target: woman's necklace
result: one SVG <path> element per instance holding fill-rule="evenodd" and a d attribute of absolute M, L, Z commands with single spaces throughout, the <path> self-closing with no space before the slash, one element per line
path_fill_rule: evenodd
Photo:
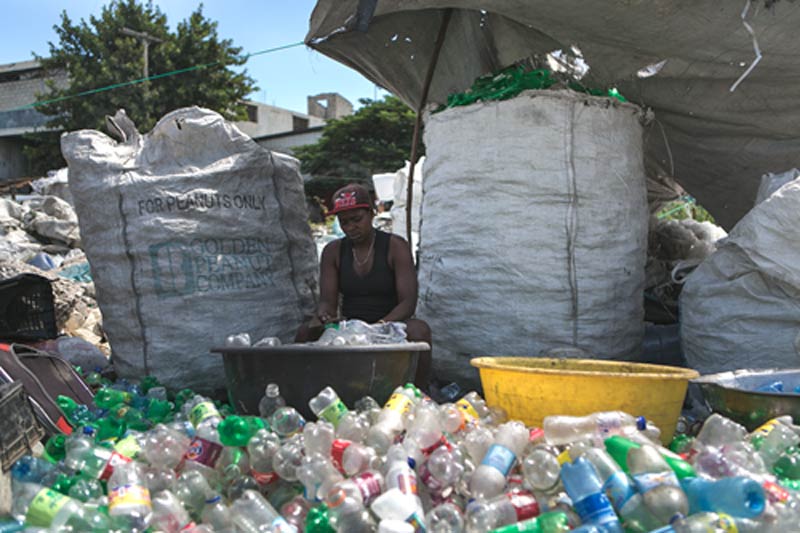
<path fill-rule="evenodd" d="M 353 254 L 354 260 L 358 266 L 364 266 L 368 262 L 373 251 L 376 238 L 374 230 L 372 236 L 372 240 L 369 248 L 365 258 L 363 261 L 359 259 L 356 253 L 355 247 L 352 248 L 352 252 Z"/>

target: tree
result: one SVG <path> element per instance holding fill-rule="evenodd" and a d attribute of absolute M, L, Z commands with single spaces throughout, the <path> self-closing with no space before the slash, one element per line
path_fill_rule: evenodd
<path fill-rule="evenodd" d="M 102 8 L 101 14 L 75 24 L 64 10 L 61 16 L 61 24 L 54 27 L 58 37 L 58 44 L 49 43 L 49 58 L 37 57 L 46 72 L 67 72 L 69 81 L 67 86 L 57 86 L 52 80 L 48 85 L 49 92 L 37 96 L 39 101 L 49 101 L 87 91 L 142 78 L 144 65 L 143 42 L 139 37 L 126 35 L 123 28 L 146 34 L 160 41 L 150 43 L 148 52 L 149 76 L 205 65 L 201 68 L 145 82 L 40 105 L 36 109 L 51 117 L 47 124 L 51 129 L 66 131 L 86 128 L 101 129 L 106 115 L 113 115 L 119 107 L 125 109 L 141 131 L 148 131 L 162 115 L 177 108 L 196 105 L 215 110 L 231 120 L 244 119 L 246 115 L 242 100 L 257 87 L 246 72 L 236 72 L 229 67 L 245 64 L 246 58 L 240 56 L 241 48 L 235 47 L 230 39 L 220 39 L 217 33 L 217 23 L 204 17 L 201 6 L 170 32 L 166 17 L 152 2 L 142 3 L 137 0 L 115 0 Z M 30 135 L 26 153 L 37 171 L 64 166 L 56 133 Z"/>
<path fill-rule="evenodd" d="M 402 167 L 410 155 L 415 113 L 395 96 L 387 96 L 382 100 L 360 99 L 362 106 L 355 114 L 330 121 L 324 127 L 322 136 L 317 143 L 295 149 L 295 155 L 301 160 L 303 172 L 311 173 L 314 178 L 308 183 L 306 191 L 309 196 L 327 197 L 333 190 L 349 182 L 363 182 L 371 186 L 370 177 L 376 173 L 394 171 Z"/>

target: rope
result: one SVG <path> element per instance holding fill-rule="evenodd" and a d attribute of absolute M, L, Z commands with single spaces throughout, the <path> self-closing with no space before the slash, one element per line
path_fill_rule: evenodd
<path fill-rule="evenodd" d="M 136 79 L 88 90 L 78 93 L 32 103 L 6 110 L 0 112 L 7 112 L 23 110 L 85 96 L 95 94 L 141 83 L 203 69 L 222 63 L 221 61 L 215 61 L 213 62 L 195 65 L 188 67 L 146 77 Z M 251 53 L 241 56 L 244 62 L 255 56 L 271 53 L 299 46 L 304 45 L 303 41 Z"/>

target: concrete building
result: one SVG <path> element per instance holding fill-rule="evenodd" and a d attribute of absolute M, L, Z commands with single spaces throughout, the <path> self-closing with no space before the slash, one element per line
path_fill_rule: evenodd
<path fill-rule="evenodd" d="M 46 77 L 38 61 L 25 61 L 0 66 L 0 182 L 28 177 L 28 165 L 23 155 L 24 134 L 43 130 L 48 118 L 32 108 L 18 109 L 36 101 L 36 94 L 47 92 Z M 248 117 L 246 121 L 236 122 L 237 127 L 269 149 L 285 153 L 292 154 L 295 147 L 313 143 L 321 136 L 322 128 L 327 120 L 352 114 L 354 108 L 350 102 L 337 93 L 325 93 L 308 97 L 308 113 L 306 114 L 253 101 L 245 101 Z M 65 73 L 54 78 L 59 87 L 68 86 L 68 79 Z"/>
<path fill-rule="evenodd" d="M 36 101 L 37 93 L 47 93 L 46 78 L 38 61 L 32 60 L 0 65 L 0 181 L 25 177 L 27 173 L 27 163 L 21 151 L 24 145 L 23 134 L 44 130 L 48 118 L 33 108 L 18 109 Z M 63 87 L 67 85 L 67 78 L 64 74 L 55 76 L 56 85 Z"/>

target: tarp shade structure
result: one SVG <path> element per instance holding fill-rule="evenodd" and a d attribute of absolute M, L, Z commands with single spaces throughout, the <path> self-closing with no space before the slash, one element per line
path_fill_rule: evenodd
<path fill-rule="evenodd" d="M 592 88 L 615 86 L 631 101 L 654 110 L 656 118 L 646 134 L 646 162 L 649 172 L 672 175 L 728 229 L 752 207 L 761 174 L 800 166 L 800 38 L 800 4 L 791 0 L 752 0 L 745 18 L 755 33 L 763 58 L 733 92 L 729 90 L 755 59 L 753 39 L 741 21 L 746 0 L 424 0 L 319 0 L 311 17 L 307 45 L 356 70 L 416 108 L 444 9 L 455 8 L 431 85 L 428 102 L 444 104 L 449 94 L 466 90 L 477 77 L 534 55 L 577 46 L 591 69 L 583 83 Z M 658 74 L 644 78 L 637 76 L 639 70 L 666 60 Z"/>

